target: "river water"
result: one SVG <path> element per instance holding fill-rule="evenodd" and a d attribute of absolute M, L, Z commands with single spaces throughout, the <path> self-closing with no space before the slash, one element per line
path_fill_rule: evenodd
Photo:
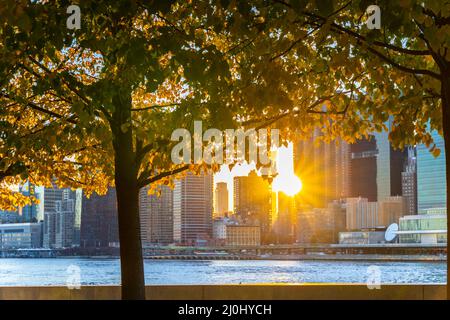
<path fill-rule="evenodd" d="M 146 260 L 145 265 L 145 278 L 146 284 L 225 284 L 248 283 L 309 283 L 313 282 L 366 283 L 371 275 L 379 276 L 381 283 L 446 283 L 446 262 L 385 262 L 343 261 L 293 261 L 259 260 Z M 63 258 L 41 259 L 0 259 L 0 286 L 66 285 L 69 278 L 77 273 L 83 285 L 120 284 L 120 264 L 118 259 L 78 258 Z"/>

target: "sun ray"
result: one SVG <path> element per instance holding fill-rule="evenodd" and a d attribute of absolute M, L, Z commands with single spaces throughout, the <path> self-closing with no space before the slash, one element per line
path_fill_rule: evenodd
<path fill-rule="evenodd" d="M 291 197 L 294 196 L 300 192 L 302 188 L 302 181 L 296 176 L 294 172 L 293 161 L 293 146 L 290 142 L 287 147 L 280 147 L 277 152 L 277 168 L 278 174 L 275 178 L 272 185 L 273 191 L 277 192 L 280 191 Z"/>

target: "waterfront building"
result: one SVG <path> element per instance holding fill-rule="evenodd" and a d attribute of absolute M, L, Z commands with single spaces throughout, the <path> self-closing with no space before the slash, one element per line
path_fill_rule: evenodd
<path fill-rule="evenodd" d="M 42 248 L 42 223 L 10 223 L 8 224 L 0 224 L 0 249 L 21 249 Z"/>
<path fill-rule="evenodd" d="M 439 212 L 434 209 L 430 210 L 425 210 L 424 214 L 414 215 L 410 215 L 400 218 L 399 229 L 398 234 L 400 243 L 420 243 L 424 244 L 447 243 L 447 215 L 445 209 L 439 210 Z"/>
<path fill-rule="evenodd" d="M 408 147 L 408 158 L 402 173 L 402 195 L 405 199 L 406 203 L 406 215 L 412 215 L 417 214 L 417 184 L 416 155 L 416 151 L 415 147 Z"/>
<path fill-rule="evenodd" d="M 105 195 L 92 194 L 89 198 L 85 196 L 83 197 L 82 206 L 81 229 L 81 247 L 90 248 L 101 248 L 115 246 L 119 242 L 118 223 L 118 216 L 117 207 L 116 192 L 115 188 L 109 188 Z"/>
<path fill-rule="evenodd" d="M 339 244 L 356 245 L 378 244 L 382 244 L 386 242 L 385 239 L 385 231 L 381 231 L 361 230 L 362 231 L 340 232 L 339 235 Z"/>
<path fill-rule="evenodd" d="M 298 215 L 297 230 L 298 228 L 297 243 L 338 243 L 339 239 L 338 238 L 339 232 L 345 230 L 346 226 L 346 213 L 345 206 L 338 201 L 330 202 L 327 208 L 315 208 L 308 210 L 301 210 Z"/>
<path fill-rule="evenodd" d="M 227 234 L 226 233 L 226 229 L 228 222 L 229 224 L 229 219 L 227 218 L 215 218 L 213 221 L 213 238 L 219 242 L 225 242 Z"/>
<path fill-rule="evenodd" d="M 229 196 L 228 192 L 227 183 L 225 182 L 218 182 L 217 184 L 216 182 L 215 197 L 215 213 L 218 217 L 222 217 L 226 216 L 229 210 L 228 202 L 229 200 Z"/>
<path fill-rule="evenodd" d="M 238 176 L 233 178 L 233 184 L 234 214 L 245 224 L 260 225 L 263 239 L 267 238 L 270 234 L 272 230 L 273 217 L 272 216 L 272 206 L 271 202 L 272 198 L 272 191 L 270 183 L 268 181 L 257 175 L 255 171 L 251 171 L 248 176 Z"/>
<path fill-rule="evenodd" d="M 238 220 L 231 218 L 226 217 L 224 218 L 218 218 L 214 219 L 213 224 L 213 237 L 215 245 L 240 246 L 253 246 L 261 244 L 261 233 L 259 225 L 255 225 L 241 224 Z"/>
<path fill-rule="evenodd" d="M 446 215 L 447 213 L 447 208 L 429 208 L 424 210 L 424 213 L 428 215 Z"/>
<path fill-rule="evenodd" d="M 441 153 L 438 157 L 434 157 L 427 147 L 422 144 L 417 146 L 417 187 L 418 209 L 419 213 L 423 214 L 426 209 L 435 208 L 447 208 L 446 193 L 446 168 L 444 138 L 436 131 L 432 131 L 431 134 L 437 148 L 441 149 Z"/>
<path fill-rule="evenodd" d="M 78 230 L 77 229 L 77 223 L 80 219 L 79 217 L 81 214 L 80 206 L 76 206 L 77 192 L 74 191 L 68 188 L 58 188 L 55 186 L 52 188 L 44 188 L 44 195 L 43 199 L 44 213 L 43 240 L 43 246 L 47 248 L 61 248 L 72 247 L 80 244 L 76 242 Z"/>
<path fill-rule="evenodd" d="M 166 245 L 172 243 L 174 239 L 173 232 L 174 228 L 173 221 L 173 191 L 169 186 L 162 185 L 153 193 L 149 194 L 149 188 L 148 186 L 141 189 L 139 195 L 139 207 L 141 226 L 141 238 L 143 246 L 157 244 Z"/>
<path fill-rule="evenodd" d="M 235 225 L 231 224 L 226 226 L 226 246 L 257 246 L 261 244 L 261 237 L 260 226 L 248 225 Z"/>
<path fill-rule="evenodd" d="M 199 176 L 189 172 L 186 176 L 175 181 L 175 187 L 173 191 L 173 236 L 175 242 L 183 244 L 202 244 L 211 238 L 212 234 L 213 189 L 213 179 L 212 175 L 203 173 Z"/>
<path fill-rule="evenodd" d="M 379 226 L 378 221 L 378 202 L 371 202 L 366 198 L 360 198 L 346 198 L 346 228 L 348 231 L 364 229 L 369 228 L 374 228 Z"/>

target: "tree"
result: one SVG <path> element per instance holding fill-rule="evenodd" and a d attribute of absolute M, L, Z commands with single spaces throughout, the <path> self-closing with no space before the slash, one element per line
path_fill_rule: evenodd
<path fill-rule="evenodd" d="M 243 37 L 239 32 L 234 34 L 238 46 L 248 53 L 240 53 L 249 70 L 246 80 L 250 88 L 246 92 L 260 89 L 254 79 L 267 83 L 267 91 L 252 103 L 260 105 L 259 114 L 265 115 L 256 121 L 261 125 L 282 121 L 281 127 L 290 128 L 298 127 L 301 134 L 305 135 L 310 128 L 317 126 L 324 132 L 324 139 L 328 140 L 339 137 L 351 142 L 361 135 L 376 131 L 386 130 L 385 122 L 392 116 L 393 126 L 389 136 L 394 146 L 399 147 L 424 143 L 436 157 L 440 155 L 440 151 L 433 142 L 430 132 L 435 129 L 444 137 L 445 145 L 447 192 L 447 209 L 450 201 L 450 9 L 449 1 L 417 1 L 413 0 L 397 1 L 378 1 L 381 12 L 381 29 L 369 29 L 365 22 L 368 17 L 366 10 L 372 3 L 368 1 L 325 0 L 321 1 L 288 0 L 252 1 L 252 11 L 257 13 L 253 20 L 242 17 L 243 24 L 241 28 L 247 30 Z M 272 108 L 264 103 L 268 96 L 273 97 L 273 87 L 280 92 L 275 99 L 284 99 L 283 108 Z M 245 92 L 241 96 L 241 100 L 248 99 Z M 447 218 L 447 230 L 450 223 Z"/>
<path fill-rule="evenodd" d="M 103 192 L 108 185 L 115 185 L 117 192 L 122 284 L 122 298 L 127 299 L 145 299 L 144 278 L 138 207 L 138 190 L 146 185 L 160 183 L 171 184 L 171 177 L 190 169 L 196 172 L 207 167 L 199 163 L 194 166 L 173 164 L 170 157 L 172 131 L 176 128 L 191 128 L 194 120 L 202 120 L 205 126 L 220 128 L 233 126 L 233 108 L 220 108 L 229 94 L 232 63 L 220 49 L 220 42 L 216 43 L 210 25 L 217 22 L 208 3 L 193 4 L 173 1 L 152 2 L 142 1 L 83 1 L 80 5 L 82 17 L 82 29 L 68 30 L 66 25 L 68 1 L 56 1 L 49 3 L 30 1 L 5 1 L 0 8 L 1 26 L 0 63 L 2 67 L 1 79 L 2 126 L 5 136 L 0 154 L 4 163 L 3 174 L 17 180 L 30 179 L 49 185 L 55 178 L 58 185 Z M 21 173 L 12 171 L 16 164 L 23 167 Z M 218 165 L 211 165 L 209 169 L 217 169 Z"/>
<path fill-rule="evenodd" d="M 381 3 L 382 30 L 369 30 L 363 22 L 367 1 L 320 0 L 308 2 L 303 0 L 203 1 L 194 3 L 179 1 L 150 2 L 140 1 L 85 1 L 81 2 L 82 24 L 80 30 L 67 30 L 65 11 L 70 1 L 57 1 L 50 3 L 5 0 L 0 7 L 1 24 L 0 69 L 2 112 L 2 129 L 9 137 L 0 150 L 2 165 L 0 172 L 11 174 L 13 179 L 21 179 L 9 166 L 20 166 L 29 175 L 47 181 L 55 176 L 61 184 L 85 188 L 89 192 L 115 183 L 118 198 L 123 298 L 144 298 L 144 284 L 137 204 L 138 189 L 146 184 L 170 183 L 172 175 L 191 169 L 199 170 L 199 166 L 175 165 L 170 161 L 171 133 L 174 128 L 192 128 L 192 120 L 202 120 L 208 125 L 221 129 L 242 125 L 248 127 L 278 127 L 284 140 L 296 134 L 307 136 L 317 126 L 323 133 L 323 139 L 330 141 L 339 137 L 351 142 L 371 132 L 386 129 L 385 123 L 391 115 L 395 123 L 389 138 L 399 147 L 425 142 L 437 157 L 440 151 L 433 146 L 430 129 L 438 129 L 449 142 L 449 5 L 444 1 L 406 1 Z M 32 135 L 18 139 L 14 118 Z M 48 160 L 37 170 L 41 156 Z M 42 130 L 37 137 L 32 130 Z M 25 110 L 27 117 L 18 117 Z M 65 164 L 52 165 L 54 160 Z"/>

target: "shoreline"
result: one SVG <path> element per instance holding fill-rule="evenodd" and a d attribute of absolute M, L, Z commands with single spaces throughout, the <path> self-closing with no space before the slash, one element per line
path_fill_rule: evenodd
<path fill-rule="evenodd" d="M 378 255 L 362 254 L 360 255 L 306 255 L 296 256 L 295 255 L 296 259 L 293 260 L 318 261 L 366 261 L 405 262 L 447 262 L 447 256 L 423 255 Z M 286 260 L 286 256 L 273 256 L 271 260 Z M 294 256 L 288 256 L 292 259 Z"/>
<path fill-rule="evenodd" d="M 447 262 L 447 256 L 419 255 L 373 255 L 367 254 L 365 255 L 274 255 L 266 257 L 257 256 L 247 257 L 243 256 L 239 257 L 215 256 L 207 257 L 209 256 L 157 256 L 145 257 L 145 260 L 256 260 L 279 261 L 373 261 L 396 262 Z"/>
<path fill-rule="evenodd" d="M 349 254 L 343 255 L 323 255 L 311 254 L 309 255 L 282 255 L 260 256 L 242 256 L 190 255 L 171 255 L 149 256 L 145 256 L 143 260 L 169 260 L 173 261 L 177 260 L 182 261 L 202 261 L 225 260 L 233 261 L 244 260 L 289 261 L 356 261 L 360 262 L 367 261 L 394 262 L 447 262 L 447 256 L 439 255 L 379 255 L 363 254 L 353 255 Z M 77 259 L 81 258 L 84 259 L 119 259 L 119 256 L 105 255 L 101 255 L 97 256 L 65 256 L 43 257 L 10 257 L 0 258 L 1 259 Z"/>

